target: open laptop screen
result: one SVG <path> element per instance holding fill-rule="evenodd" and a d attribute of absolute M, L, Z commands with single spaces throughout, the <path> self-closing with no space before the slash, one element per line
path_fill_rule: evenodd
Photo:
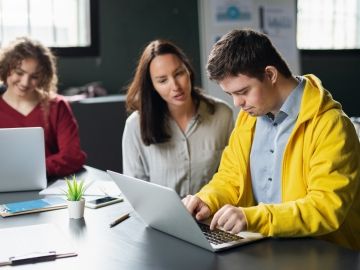
<path fill-rule="evenodd" d="M 0 129 L 0 192 L 35 190 L 39 190 L 45 188 L 47 184 L 46 171 L 44 137 L 44 130 L 40 127 L 29 127 L 25 128 L 4 128 Z"/>

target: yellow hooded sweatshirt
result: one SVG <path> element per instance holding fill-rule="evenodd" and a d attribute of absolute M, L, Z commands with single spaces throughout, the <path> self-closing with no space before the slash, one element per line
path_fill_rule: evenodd
<path fill-rule="evenodd" d="M 331 241 L 352 249 L 360 250 L 360 144 L 354 128 L 348 117 L 343 112 L 339 103 L 333 100 L 329 92 L 324 89 L 319 79 L 313 75 L 305 75 L 306 83 L 302 99 L 298 118 L 283 153 L 281 185 L 282 202 L 278 204 L 256 204 L 253 196 L 249 162 L 250 152 L 255 128 L 256 118 L 243 111 L 239 115 L 228 145 L 224 150 L 218 172 L 214 175 L 213 179 L 196 194 L 200 198 L 207 204 L 213 214 L 225 204 L 229 204 L 241 207 L 246 217 L 248 230 L 258 232 L 266 236 L 283 237 L 290 237 L 313 236 Z"/>

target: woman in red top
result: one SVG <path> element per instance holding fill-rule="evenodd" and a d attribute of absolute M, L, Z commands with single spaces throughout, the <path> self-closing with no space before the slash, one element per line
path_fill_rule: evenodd
<path fill-rule="evenodd" d="M 48 176 L 65 176 L 76 172 L 81 169 L 84 164 L 87 155 L 81 150 L 79 137 L 78 126 L 68 103 L 60 96 L 56 94 L 57 88 L 56 59 L 49 49 L 38 42 L 27 38 L 18 38 L 0 51 L 0 79 L 4 84 L 6 88 L 5 92 L 0 96 L 0 128 L 31 127 L 43 127 L 45 135 L 46 165 Z"/>

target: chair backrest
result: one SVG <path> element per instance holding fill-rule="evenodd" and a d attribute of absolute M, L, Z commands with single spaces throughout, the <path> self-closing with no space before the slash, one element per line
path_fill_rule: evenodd
<path fill-rule="evenodd" d="M 121 172 L 122 170 L 122 136 L 127 116 L 125 105 L 125 96 L 121 95 L 115 95 L 111 96 L 90 98 L 83 99 L 77 102 L 70 103 L 75 116 L 78 122 L 79 127 L 81 147 L 88 155 L 86 164 L 93 167 L 104 170 L 108 169 Z"/>

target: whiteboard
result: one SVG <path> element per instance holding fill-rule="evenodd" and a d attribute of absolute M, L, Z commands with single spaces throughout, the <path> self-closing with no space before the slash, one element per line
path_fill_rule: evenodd
<path fill-rule="evenodd" d="M 200 57 L 201 61 L 201 71 L 202 88 L 211 95 L 224 100 L 230 104 L 234 103 L 229 95 L 225 94 L 219 86 L 207 78 L 206 71 L 206 65 L 209 54 L 214 43 L 223 35 L 233 29 L 248 28 L 264 32 L 269 36 L 274 45 L 285 59 L 289 66 L 293 74 L 300 74 L 299 52 L 296 45 L 296 0 L 198 0 L 199 12 L 200 42 L 201 53 Z M 233 107 L 235 118 L 240 109 Z"/>

